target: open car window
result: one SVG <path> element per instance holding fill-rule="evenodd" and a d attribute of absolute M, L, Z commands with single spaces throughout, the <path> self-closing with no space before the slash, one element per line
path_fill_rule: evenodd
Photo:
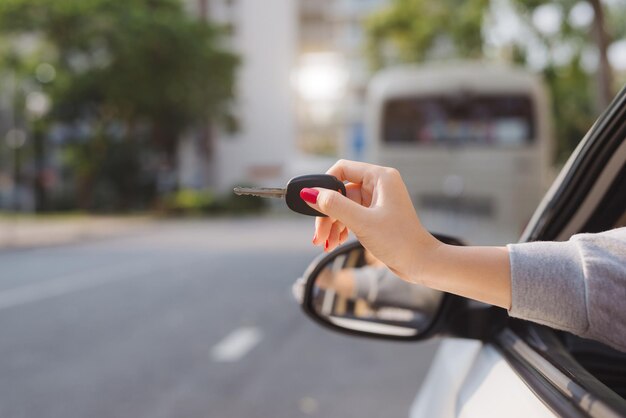
<path fill-rule="evenodd" d="M 545 402 L 552 405 L 558 414 L 569 416 L 626 416 L 626 354 L 594 341 L 586 340 L 562 331 L 557 331 L 524 321 L 512 320 L 512 329 L 498 336 L 497 343 L 511 364 Z M 626 85 L 582 140 L 542 202 L 522 236 L 521 241 L 560 241 L 569 239 L 573 234 L 601 232 L 626 225 Z"/>
<path fill-rule="evenodd" d="M 591 232 L 599 232 L 626 224 L 626 193 L 624 193 L 626 180 L 626 85 L 599 118 L 575 150 L 556 180 L 540 204 L 531 221 L 519 241 L 553 240 L 558 241 L 566 240 L 576 233 Z"/>

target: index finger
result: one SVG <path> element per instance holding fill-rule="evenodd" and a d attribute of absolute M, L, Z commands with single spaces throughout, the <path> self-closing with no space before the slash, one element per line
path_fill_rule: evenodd
<path fill-rule="evenodd" d="M 325 173 L 336 177 L 341 181 L 348 181 L 354 183 L 362 183 L 367 175 L 372 173 L 378 167 L 374 165 L 361 162 L 346 160 L 339 160 Z"/>

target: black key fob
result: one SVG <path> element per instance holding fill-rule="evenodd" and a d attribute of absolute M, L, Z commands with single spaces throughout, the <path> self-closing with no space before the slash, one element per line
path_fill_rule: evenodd
<path fill-rule="evenodd" d="M 288 182 L 286 190 L 285 199 L 288 207 L 294 211 L 305 215 L 314 216 L 325 217 L 328 216 L 310 207 L 300 196 L 300 191 L 304 188 L 324 188 L 334 190 L 339 192 L 345 196 L 346 194 L 346 189 L 344 184 L 334 176 L 323 174 L 307 175 L 294 177 Z"/>

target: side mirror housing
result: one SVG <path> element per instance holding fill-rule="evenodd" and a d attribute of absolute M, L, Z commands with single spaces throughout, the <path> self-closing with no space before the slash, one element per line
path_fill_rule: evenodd
<path fill-rule="evenodd" d="M 404 281 L 395 275 L 365 249 L 359 242 L 355 241 L 338 248 L 329 254 L 324 254 L 312 262 L 301 279 L 294 286 L 294 291 L 305 313 L 316 322 L 323 326 L 345 334 L 403 341 L 415 341 L 427 339 L 437 335 L 446 335 L 469 338 L 484 339 L 502 326 L 508 317 L 505 310 Z M 438 240 L 453 245 L 464 245 L 461 241 L 451 237 L 434 234 Z"/>

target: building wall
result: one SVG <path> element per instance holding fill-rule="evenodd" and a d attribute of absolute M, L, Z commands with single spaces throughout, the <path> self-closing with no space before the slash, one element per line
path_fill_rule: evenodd
<path fill-rule="evenodd" d="M 324 127 L 305 117 L 308 103 L 298 100 L 299 130 L 300 143 L 306 148 L 327 150 L 333 148 L 336 156 L 359 159 L 362 153 L 357 151 L 359 140 L 362 145 L 362 125 L 364 114 L 364 103 L 366 87 L 370 74 L 364 51 L 365 47 L 365 34 L 362 26 L 368 15 L 387 4 L 389 0 L 300 0 L 301 6 L 299 16 L 300 29 L 299 34 L 299 51 L 301 55 L 321 53 L 331 53 L 335 55 L 348 76 L 345 92 L 339 103 L 334 104 L 336 112 Z"/>
<path fill-rule="evenodd" d="M 243 183 L 274 186 L 284 181 L 288 175 L 286 168 L 294 153 L 295 130 L 290 79 L 297 46 L 297 3 L 291 0 L 187 0 L 190 11 L 200 15 L 205 10 L 209 19 L 230 25 L 232 31 L 230 45 L 241 57 L 242 61 L 237 80 L 237 103 L 235 112 L 240 123 L 240 131 L 231 135 L 215 129 L 214 161 L 205 161 L 213 167 L 207 171 L 214 180 L 212 185 L 223 191 L 235 184 Z M 200 158 L 187 143 L 181 151 L 190 165 L 199 166 L 191 160 Z M 195 177 L 187 171 L 186 178 Z"/>
<path fill-rule="evenodd" d="M 238 0 L 233 42 L 235 49 L 242 55 L 243 61 L 238 80 L 238 112 L 241 123 L 241 132 L 231 137 L 222 137 L 218 143 L 220 186 L 227 187 L 242 180 L 263 184 L 275 184 L 277 180 L 284 180 L 285 168 L 294 152 L 294 142 L 295 130 L 290 79 L 296 50 L 296 8 L 293 0 Z"/>
<path fill-rule="evenodd" d="M 304 166 L 322 169 L 336 156 L 354 156 L 350 151 L 354 127 L 361 123 L 363 97 L 369 74 L 363 53 L 362 21 L 366 15 L 387 2 L 385 0 L 186 0 L 189 12 L 230 26 L 232 30 L 230 46 L 241 55 L 243 61 L 238 76 L 238 98 L 236 110 L 241 126 L 240 132 L 230 135 L 217 131 L 213 160 L 204 157 L 197 142 L 203 140 L 192 135 L 184 140 L 180 152 L 182 169 L 178 180 L 191 187 L 214 186 L 224 191 L 234 184 L 247 183 L 262 185 L 275 185 L 285 181 L 291 176 L 302 172 Z M 301 117 L 307 105 L 296 95 L 291 80 L 302 56 L 311 53 L 334 53 L 343 59 L 350 81 L 338 114 L 328 126 L 313 126 Z M 319 164 L 302 155 L 311 139 L 328 142 L 329 135 L 334 143 L 334 155 Z"/>

